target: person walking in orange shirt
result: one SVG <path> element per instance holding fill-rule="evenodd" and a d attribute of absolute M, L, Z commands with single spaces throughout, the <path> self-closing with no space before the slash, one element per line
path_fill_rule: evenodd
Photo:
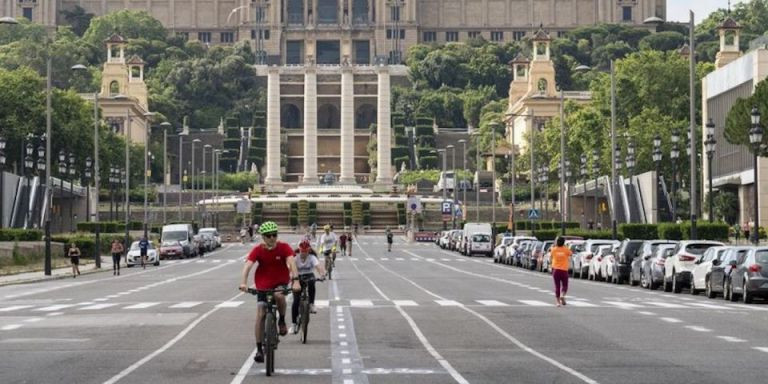
<path fill-rule="evenodd" d="M 555 293 L 557 305 L 558 307 L 566 305 L 565 297 L 568 289 L 568 273 L 570 260 L 572 253 L 565 245 L 565 239 L 561 237 L 557 237 L 556 242 L 556 246 L 551 249 L 552 271 L 555 287 Z"/>

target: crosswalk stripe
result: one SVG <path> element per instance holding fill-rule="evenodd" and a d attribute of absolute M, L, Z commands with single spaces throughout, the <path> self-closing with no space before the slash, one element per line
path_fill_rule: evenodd
<path fill-rule="evenodd" d="M 442 261 L 451 261 L 451 259 L 447 258 L 441 258 Z"/>
<path fill-rule="evenodd" d="M 436 300 L 436 303 L 440 305 L 441 306 L 460 306 L 462 305 L 458 302 L 453 300 Z"/>
<path fill-rule="evenodd" d="M 353 261 L 358 261 L 358 258 L 354 257 L 351 257 L 350 260 Z"/>
<path fill-rule="evenodd" d="M 415 301 L 409 300 L 392 300 L 393 304 L 397 306 L 418 306 L 418 305 Z"/>
<path fill-rule="evenodd" d="M 117 303 L 103 303 L 99 304 L 96 304 L 88 306 L 81 308 L 78 309 L 80 310 L 98 310 L 107 308 L 118 305 Z"/>
<path fill-rule="evenodd" d="M 474 300 L 477 302 L 485 306 L 495 306 L 504 307 L 509 306 L 508 304 L 495 300 Z"/>
<path fill-rule="evenodd" d="M 0 312 L 8 312 L 22 309 L 34 307 L 31 305 L 15 305 L 17 306 L 12 306 L 8 307 L 0 308 Z"/>
<path fill-rule="evenodd" d="M 687 305 L 711 309 L 724 309 L 728 310 L 729 309 L 733 309 L 728 307 L 719 305 L 704 303 L 687 303 Z"/>
<path fill-rule="evenodd" d="M 54 305 L 46 307 L 35 309 L 35 311 L 41 311 L 50 312 L 57 311 L 61 309 L 67 308 L 75 306 L 75 304 L 62 304 L 58 305 Z"/>
<path fill-rule="evenodd" d="M 367 261 L 373 261 L 373 258 L 366 258 Z"/>
<path fill-rule="evenodd" d="M 203 303 L 198 301 L 196 302 L 182 302 L 171 306 L 168 308 L 191 308 L 196 306 L 200 304 L 202 304 Z"/>
<path fill-rule="evenodd" d="M 219 263 L 222 261 L 219 259 L 213 259 L 212 262 L 215 263 Z"/>
<path fill-rule="evenodd" d="M 409 259 L 412 261 L 419 261 L 419 259 L 414 257 L 414 258 Z"/>
<path fill-rule="evenodd" d="M 316 300 L 315 302 L 315 306 L 318 307 L 329 307 L 329 300 Z"/>
<path fill-rule="evenodd" d="M 579 307 L 598 307 L 597 305 L 583 301 L 575 300 L 566 301 L 568 306 Z"/>
<path fill-rule="evenodd" d="M 399 258 L 395 258 L 396 261 L 404 261 L 404 258 L 403 258 L 397 257 Z"/>
<path fill-rule="evenodd" d="M 124 309 L 143 309 L 155 306 L 161 303 L 157 302 L 143 302 L 145 303 L 140 303 L 133 305 L 122 308 Z"/>
<path fill-rule="evenodd" d="M 542 301 L 534 300 L 518 300 L 518 302 L 528 305 L 532 306 L 541 307 L 550 307 L 554 305 Z"/>
<path fill-rule="evenodd" d="M 382 257 L 381 260 L 383 261 L 387 261 L 390 259 L 386 257 Z"/>
<path fill-rule="evenodd" d="M 663 302 L 653 301 L 648 301 L 644 303 L 663 308 L 689 308 L 688 306 L 680 304 Z"/>
<path fill-rule="evenodd" d="M 205 260 L 197 260 L 196 263 L 205 263 Z"/>
<path fill-rule="evenodd" d="M 635 304 L 622 302 L 606 301 L 602 302 L 604 303 L 622 308 L 626 309 L 643 308 L 643 307 L 644 306 Z"/>
<path fill-rule="evenodd" d="M 369 307 L 373 306 L 373 304 L 371 300 L 350 300 L 350 306 L 355 307 Z"/>
<path fill-rule="evenodd" d="M 244 303 L 244 301 L 226 301 L 216 305 L 216 307 L 221 308 L 234 308 L 238 307 Z"/>

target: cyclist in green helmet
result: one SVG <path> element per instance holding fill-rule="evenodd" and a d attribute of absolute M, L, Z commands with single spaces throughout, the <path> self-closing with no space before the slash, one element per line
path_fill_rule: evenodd
<path fill-rule="evenodd" d="M 257 290 L 270 290 L 289 285 L 292 279 L 299 276 L 295 265 L 293 248 L 288 244 L 277 240 L 278 226 L 272 221 L 266 221 L 258 229 L 263 241 L 250 251 L 242 271 L 239 289 L 247 292 L 248 276 L 252 267 L 256 265 L 254 276 L 254 284 Z M 266 301 L 266 296 L 258 295 L 258 301 L 257 320 L 255 326 L 255 333 L 257 344 L 257 353 L 253 359 L 259 363 L 264 362 L 264 354 L 262 345 L 265 313 L 263 306 Z M 276 292 L 274 296 L 279 314 L 278 324 L 280 336 L 287 334 L 287 328 L 285 320 L 286 301 L 285 296 L 282 292 Z M 300 291 L 300 285 L 298 281 L 293 281 L 293 291 Z"/>

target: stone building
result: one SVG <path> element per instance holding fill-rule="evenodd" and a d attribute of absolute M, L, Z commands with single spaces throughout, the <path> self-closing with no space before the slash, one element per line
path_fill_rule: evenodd
<path fill-rule="evenodd" d="M 311 43 L 317 47 L 317 63 L 339 63 L 341 57 L 348 56 L 352 63 L 369 64 L 381 57 L 400 63 L 408 47 L 418 43 L 441 43 L 466 40 L 479 37 L 500 43 L 520 40 L 536 31 L 540 25 L 553 33 L 559 34 L 579 26 L 601 23 L 623 23 L 640 26 L 650 16 L 666 17 L 666 0 L 350 0 L 148 0 L 139 2 L 126 0 L 4 0 L 4 15 L 27 18 L 52 27 L 65 21 L 60 11 L 78 6 L 97 16 L 124 9 L 146 10 L 172 32 L 196 40 L 213 44 L 251 40 L 258 51 L 263 51 L 265 62 L 273 64 L 302 64 Z"/>

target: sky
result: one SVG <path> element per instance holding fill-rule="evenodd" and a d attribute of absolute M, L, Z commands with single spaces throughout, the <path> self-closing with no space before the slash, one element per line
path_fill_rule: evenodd
<path fill-rule="evenodd" d="M 698 23 L 712 12 L 720 8 L 727 8 L 728 4 L 728 0 L 667 0 L 667 21 L 689 21 L 689 10 L 694 10 L 696 23 Z M 750 0 L 731 0 L 733 5 L 739 2 L 746 2 Z"/>

